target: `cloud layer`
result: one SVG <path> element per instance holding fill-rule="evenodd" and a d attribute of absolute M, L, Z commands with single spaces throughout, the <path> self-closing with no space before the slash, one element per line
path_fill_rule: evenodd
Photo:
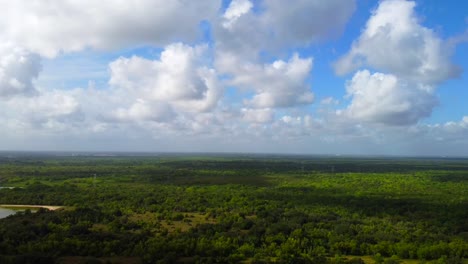
<path fill-rule="evenodd" d="M 460 70 L 452 63 L 450 59 L 454 49 L 436 35 L 434 31 L 419 24 L 419 20 L 414 11 L 415 2 L 400 0 L 388 0 L 382 2 L 373 13 L 360 36 L 353 44 L 349 52 L 338 61 L 335 66 L 337 73 L 342 74 L 355 70 L 363 66 L 368 66 L 378 71 L 390 72 L 408 80 L 420 82 L 427 84 L 436 84 L 457 76 Z"/>
<path fill-rule="evenodd" d="M 158 0 L 138 0 L 129 2 L 124 0 L 80 1 L 71 0 L 40 2 L 24 0 L 13 1 L 1 0 L 2 12 L 0 19 L 0 37 L 22 45 L 26 48 L 44 56 L 52 57 L 62 52 L 78 51 L 86 48 L 107 49 L 113 49 L 144 44 L 164 45 L 170 42 L 182 40 L 193 41 L 199 35 L 198 25 L 202 20 L 209 19 L 215 16 L 220 7 L 220 1 L 214 0 L 199 1 L 179 0 L 170 1 Z"/>
<path fill-rule="evenodd" d="M 332 46 L 340 39 L 358 4 L 351 0 L 291 0 L 286 3 L 282 0 L 191 1 L 187 0 L 87 1 L 0 1 L 4 15 L 0 17 L 0 117 L 2 121 L 0 142 L 5 148 L 90 149 L 165 151 L 237 151 L 333 153 L 337 152 L 376 153 L 386 148 L 385 153 L 409 153 L 436 140 L 434 151 L 456 144 L 467 147 L 468 117 L 439 123 L 425 124 L 438 104 L 437 89 L 448 80 L 460 76 L 461 70 L 451 61 L 458 41 L 444 39 L 433 29 L 424 26 L 416 11 L 414 2 L 403 0 L 385 0 L 378 3 L 347 52 L 334 61 L 323 61 L 323 54 L 337 52 Z M 79 76 L 88 86 L 78 85 L 64 90 L 58 81 L 38 82 L 43 63 L 68 58 L 70 65 L 83 65 L 75 59 L 92 53 L 103 58 L 91 68 L 103 81 L 95 83 L 93 77 Z M 336 73 L 340 87 L 331 87 L 314 81 L 324 64 L 333 64 L 327 71 Z M 327 88 L 341 91 L 339 96 L 329 94 Z"/>
<path fill-rule="evenodd" d="M 375 73 L 371 74 L 367 69 L 356 72 L 353 78 L 347 83 L 347 94 L 352 100 L 345 113 L 359 121 L 374 122 L 390 125 L 407 125 L 414 124 L 424 118 L 430 116 L 437 103 L 435 92 L 437 85 L 460 74 L 460 69 L 451 62 L 453 48 L 450 43 L 439 38 L 434 31 L 421 25 L 415 11 L 415 2 L 400 0 L 389 0 L 381 2 L 373 12 L 360 36 L 354 41 L 350 50 L 334 64 L 337 74 L 347 74 L 363 67 L 370 67 Z"/>

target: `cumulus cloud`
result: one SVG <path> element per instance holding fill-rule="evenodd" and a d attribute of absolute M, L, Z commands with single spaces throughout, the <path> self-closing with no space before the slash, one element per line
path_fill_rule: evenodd
<path fill-rule="evenodd" d="M 216 107 L 222 93 L 222 88 L 218 83 L 217 76 L 215 70 L 210 68 L 206 60 L 207 52 L 207 46 L 197 46 L 193 47 L 179 43 L 168 45 L 161 54 L 159 59 L 151 60 L 136 56 L 129 58 L 120 58 L 110 64 L 111 77 L 109 82 L 112 87 L 123 90 L 127 97 L 135 98 L 135 102 L 126 109 L 119 108 L 115 114 L 120 120 L 141 119 L 156 121 L 167 121 L 178 112 L 187 113 L 196 113 L 208 111 Z"/>
<path fill-rule="evenodd" d="M 219 26 L 215 27 L 218 48 L 226 52 L 231 52 L 249 58 L 256 58 L 258 52 L 262 50 L 275 51 L 282 47 L 290 45 L 295 46 L 305 46 L 317 41 L 338 35 L 343 29 L 355 9 L 355 1 L 348 1 L 334 0 L 330 1 L 310 0 L 298 0 L 288 1 L 286 9 L 283 0 L 267 0 L 256 2 L 256 6 L 250 0 L 233 0 L 222 17 Z M 261 11 L 255 11 L 253 7 L 257 7 Z"/>
<path fill-rule="evenodd" d="M 352 79 L 348 82 L 346 87 L 348 96 L 352 97 L 352 101 L 346 110 L 346 114 L 352 117 L 363 121 L 380 123 L 392 125 L 407 125 L 415 123 L 422 118 L 427 117 L 431 114 L 433 107 L 437 104 L 437 100 L 432 93 L 431 88 L 417 84 L 405 82 L 394 75 L 389 74 L 377 73 L 371 74 L 367 69 L 356 73 Z"/>
<path fill-rule="evenodd" d="M 270 35 L 276 42 L 282 42 L 285 44 L 306 45 L 318 40 L 327 39 L 335 36 L 341 33 L 355 9 L 355 1 L 329 0 L 330 1 L 312 0 L 298 0 L 288 1 L 286 9 L 284 0 L 264 0 L 262 7 L 265 11 L 260 15 L 263 26 L 267 28 Z"/>
<path fill-rule="evenodd" d="M 237 74 L 233 80 L 233 83 L 238 85 L 251 86 L 256 91 L 256 95 L 252 99 L 247 101 L 247 104 L 256 107 L 287 107 L 305 104 L 309 104 L 313 102 L 314 96 L 307 84 L 307 79 L 310 73 L 312 66 L 312 58 L 302 59 L 296 54 L 287 62 L 278 60 L 269 65 L 265 65 L 262 67 L 244 68 L 244 74 Z M 250 77 L 248 72 L 246 71 L 250 71 Z"/>
<path fill-rule="evenodd" d="M 436 84 L 459 75 L 459 69 L 451 63 L 450 58 L 453 52 L 453 47 L 445 42 L 432 30 L 421 25 L 414 11 L 415 2 L 403 0 L 387 0 L 381 2 L 378 7 L 372 14 L 359 38 L 353 44 L 349 52 L 335 63 L 335 69 L 338 74 L 345 74 L 364 66 L 369 66 L 379 71 L 388 72 L 406 79 L 427 84 Z"/>
<path fill-rule="evenodd" d="M 0 36 L 4 39 L 8 39 L 44 56 L 52 57 L 62 52 L 78 51 L 87 48 L 105 49 L 144 44 L 166 45 L 171 42 L 182 40 L 192 41 L 198 36 L 198 25 L 202 20 L 210 19 L 216 15 L 220 7 L 220 1 L 216 0 L 199 1 L 181 0 L 168 1 L 162 0 L 138 0 L 130 2 L 123 0 L 81 1 L 65 0 L 41 2 L 22 0 L 15 1 L 1 0 L 2 12 L 0 19 Z"/>
<path fill-rule="evenodd" d="M 445 41 L 438 36 L 434 30 L 422 26 L 415 12 L 415 2 L 403 0 L 387 0 L 379 3 L 378 7 L 373 11 L 360 36 L 354 41 L 350 50 L 334 64 L 337 74 L 346 74 L 365 66 L 377 72 L 371 74 L 369 70 L 362 69 L 355 73 L 353 79 L 347 82 L 347 96 L 352 99 L 351 103 L 344 111 L 346 115 L 359 121 L 372 122 L 390 125 L 411 125 L 431 115 L 433 109 L 437 104 L 437 98 L 435 92 L 437 85 L 460 74 L 459 68 L 451 63 L 451 57 L 455 47 L 451 40 Z"/>
<path fill-rule="evenodd" d="M 265 36 L 265 32 L 259 26 L 259 20 L 252 11 L 253 4 L 248 0 L 233 0 L 223 15 L 214 23 L 213 32 L 216 39 L 215 45 L 217 51 L 221 51 L 223 53 L 229 53 L 233 55 L 249 61 L 254 61 L 258 59 L 258 52 L 266 47 Z"/>
<path fill-rule="evenodd" d="M 252 2 L 248 0 L 232 0 L 230 4 L 223 16 L 224 20 L 222 25 L 226 28 L 230 28 L 241 16 L 249 12 L 253 6 Z"/>
<path fill-rule="evenodd" d="M 443 142 L 446 141 L 463 141 L 468 142 L 468 137 L 467 139 L 468 131 L 468 116 L 464 116 L 460 121 L 450 121 L 442 124 L 428 125 L 424 128 L 429 131 L 429 134 L 438 140 Z"/>
<path fill-rule="evenodd" d="M 242 115 L 244 120 L 249 122 L 256 123 L 268 123 L 273 121 L 274 117 L 274 111 L 271 111 L 273 110 L 268 108 L 266 109 L 251 109 L 243 108 L 242 111 Z"/>
<path fill-rule="evenodd" d="M 312 68 L 313 62 L 312 58 L 300 58 L 297 53 L 291 57 L 289 61 L 277 60 L 270 64 L 265 64 L 243 63 L 236 57 L 229 54 L 219 54 L 219 58 L 218 65 L 224 69 L 228 69 L 233 75 L 228 84 L 248 90 L 253 90 L 255 94 L 252 99 L 245 100 L 245 105 L 256 108 L 266 108 L 289 107 L 313 103 L 314 95 L 310 90 L 310 86 L 307 82 Z"/>
<path fill-rule="evenodd" d="M 155 102 L 149 103 L 142 99 L 138 99 L 135 103 L 131 105 L 129 109 L 117 109 L 114 113 L 115 118 L 121 121 L 128 122 L 149 121 L 160 122 L 164 122 L 172 120 L 175 116 L 171 106 L 164 102 Z"/>
<path fill-rule="evenodd" d="M 37 96 L 31 97 L 15 97 L 1 103 L 3 111 L 2 112 L 3 119 L 10 120 L 14 120 L 14 122 L 10 122 L 13 126 L 8 128 L 14 131 L 31 129 L 48 129 L 52 131 L 64 128 L 71 128 L 75 122 L 79 122 L 81 118 L 79 102 L 70 94 L 64 91 L 56 90 L 52 90 L 50 91 L 42 91 Z"/>
<path fill-rule="evenodd" d="M 314 99 L 309 83 L 313 62 L 312 58 L 300 58 L 298 54 L 294 54 L 290 59 L 278 59 L 273 62 L 265 63 L 261 53 L 274 54 L 286 47 L 305 47 L 320 40 L 325 39 L 338 35 L 343 29 L 355 8 L 355 1 L 334 1 L 298 0 L 288 1 L 288 8 L 284 8 L 284 2 L 275 0 L 254 1 L 246 0 L 233 0 L 214 26 L 215 46 L 215 66 L 218 72 L 226 76 L 227 84 L 244 90 L 253 91 L 253 96 L 243 101 L 245 107 L 258 109 L 269 108 L 295 107 L 312 103 Z"/>
<path fill-rule="evenodd" d="M 31 95 L 37 91 L 34 87 L 33 82 L 37 77 L 41 69 L 40 57 L 24 49 L 8 43 L 2 43 L 0 46 L 0 97 L 11 97 L 15 95 Z"/>

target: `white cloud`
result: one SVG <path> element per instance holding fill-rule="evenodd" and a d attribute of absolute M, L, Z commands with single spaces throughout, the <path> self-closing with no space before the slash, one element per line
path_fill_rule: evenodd
<path fill-rule="evenodd" d="M 352 98 L 351 103 L 343 113 L 359 121 L 371 122 L 389 125 L 412 125 L 431 115 L 433 109 L 437 104 L 437 98 L 435 92 L 437 85 L 460 74 L 459 68 L 452 64 L 451 59 L 455 44 L 450 39 L 445 41 L 438 36 L 434 30 L 422 26 L 415 12 L 415 2 L 403 0 L 386 0 L 381 2 L 373 12 L 361 34 L 353 44 L 349 52 L 336 62 L 335 71 L 339 74 L 346 74 L 365 66 L 377 71 L 377 73 L 372 74 L 367 70 L 359 70 L 347 84 L 347 95 Z"/>
<path fill-rule="evenodd" d="M 355 1 L 330 0 L 326 1 L 316 0 L 298 0 L 288 1 L 286 8 L 284 0 L 265 0 L 262 6 L 265 10 L 261 15 L 262 25 L 267 28 L 267 32 L 276 42 L 295 45 L 306 45 L 318 40 L 327 39 L 340 34 L 355 9 Z"/>
<path fill-rule="evenodd" d="M 273 121 L 274 117 L 274 113 L 271 108 L 270 110 L 269 108 L 263 109 L 251 109 L 243 108 L 242 111 L 243 119 L 246 121 L 253 123 L 268 123 Z"/>
<path fill-rule="evenodd" d="M 312 58 L 302 59 L 296 54 L 287 62 L 279 60 L 269 65 L 264 65 L 264 67 L 259 69 L 251 69 L 253 74 L 249 77 L 247 72 L 244 72 L 245 75 L 238 75 L 234 78 L 233 83 L 246 86 L 252 86 L 257 93 L 247 104 L 256 107 L 286 107 L 304 104 L 309 104 L 313 102 L 314 97 L 307 82 L 308 77 L 312 68 Z"/>
<path fill-rule="evenodd" d="M 129 2 L 125 0 L 105 0 L 97 1 L 85 0 L 81 1 L 67 0 L 52 0 L 45 3 L 41 1 L 15 0 L 17 1 L 1 0 L 0 5 L 3 11 L 0 17 L 0 38 L 8 39 L 44 56 L 52 57 L 61 52 L 78 51 L 87 48 L 106 49 L 145 44 L 164 45 L 171 42 L 183 40 L 192 41 L 198 36 L 198 25 L 201 20 L 214 18 L 220 7 L 220 1 L 216 0 L 195 1 L 187 0 L 138 0 Z"/>
<path fill-rule="evenodd" d="M 418 84 L 410 83 L 400 80 L 397 76 L 389 74 L 377 73 L 371 74 L 367 69 L 356 73 L 352 79 L 347 84 L 347 92 L 348 96 L 352 97 L 352 101 L 344 113 L 361 121 L 381 123 L 391 125 L 406 125 L 413 124 L 422 118 L 429 116 L 437 102 L 430 88 Z"/>
<path fill-rule="evenodd" d="M 455 142 L 460 141 L 464 141 L 468 144 L 468 137 L 467 139 L 468 131 L 468 116 L 464 116 L 461 120 L 457 122 L 453 121 L 450 121 L 443 124 L 430 125 L 426 127 L 426 128 L 432 136 L 440 141 L 450 141 Z"/>
<path fill-rule="evenodd" d="M 0 46 L 0 97 L 10 97 L 16 95 L 32 95 L 37 91 L 34 87 L 33 82 L 37 77 L 41 69 L 40 57 L 22 48 L 16 47 L 8 43 L 2 43 Z"/>
<path fill-rule="evenodd" d="M 58 90 L 53 90 L 49 91 L 42 91 L 37 95 L 33 97 L 27 97 L 17 96 L 1 103 L 3 111 L 1 115 L 4 120 L 9 120 L 11 127 L 8 128 L 13 131 L 34 129 L 45 129 L 53 131 L 73 127 L 73 123 L 81 121 L 82 117 L 80 111 L 80 107 L 79 103 L 70 93 Z"/>
<path fill-rule="evenodd" d="M 459 75 L 459 69 L 451 63 L 450 58 L 453 52 L 453 48 L 437 36 L 434 31 L 421 25 L 414 11 L 415 2 L 403 0 L 387 0 L 381 2 L 368 21 L 359 38 L 354 42 L 350 51 L 335 64 L 335 69 L 338 74 L 346 74 L 362 66 L 369 66 L 379 71 L 389 72 L 405 79 L 428 84 L 436 84 Z"/>
<path fill-rule="evenodd" d="M 355 8 L 355 1 L 338 1 L 298 0 L 288 1 L 286 9 L 284 1 L 270 0 L 260 1 L 234 0 L 230 4 L 218 22 L 214 24 L 215 48 L 215 66 L 218 72 L 226 76 L 227 84 L 240 89 L 254 92 L 253 96 L 244 100 L 244 106 L 248 108 L 269 108 L 294 107 L 310 104 L 315 100 L 310 88 L 309 80 L 312 68 L 312 58 L 300 58 L 298 54 L 294 54 L 289 60 L 278 59 L 272 63 L 264 63 L 263 54 L 276 54 L 285 47 L 305 47 L 318 41 L 338 35 L 343 29 Z"/>
<path fill-rule="evenodd" d="M 166 122 L 171 121 L 175 117 L 175 113 L 173 112 L 172 107 L 168 104 L 164 102 L 153 102 L 149 103 L 142 99 L 138 99 L 135 103 L 131 105 L 129 109 L 125 109 L 119 108 L 114 113 L 114 117 L 119 120 L 126 122 L 152 121 L 157 122 Z"/>
<path fill-rule="evenodd" d="M 260 26 L 258 18 L 253 13 L 251 9 L 241 9 L 238 7 L 248 7 L 245 4 L 241 5 L 242 1 L 233 1 L 226 11 L 213 25 L 213 32 L 216 40 L 215 44 L 216 50 L 225 53 L 229 53 L 248 61 L 256 61 L 260 50 L 264 49 L 268 42 L 265 41 L 265 33 Z"/>
<path fill-rule="evenodd" d="M 230 28 L 241 16 L 249 12 L 253 6 L 252 2 L 248 0 L 233 0 L 223 15 L 224 21 L 222 25 L 226 28 Z"/>
<path fill-rule="evenodd" d="M 284 47 L 291 47 L 306 46 L 321 40 L 336 36 L 343 31 L 345 25 L 355 10 L 355 0 L 346 1 L 336 0 L 325 1 L 315 0 L 293 0 L 287 2 L 287 9 L 283 0 L 272 0 L 256 1 L 255 5 L 249 0 L 233 0 L 220 19 L 214 26 L 214 31 L 216 39 L 216 48 L 223 53 L 231 53 L 248 61 L 256 61 L 260 52 L 265 51 L 276 53 Z"/>
<path fill-rule="evenodd" d="M 229 81 L 229 84 L 245 89 L 256 92 L 252 99 L 245 100 L 245 105 L 256 108 L 266 108 L 289 107 L 313 103 L 314 94 L 310 91 L 310 86 L 307 82 L 311 71 L 313 62 L 312 58 L 300 58 L 297 53 L 291 57 L 289 61 L 278 60 L 270 64 L 263 65 L 250 63 L 243 63 L 236 57 L 231 54 L 219 54 L 218 66 L 229 70 L 233 76 Z"/>
<path fill-rule="evenodd" d="M 111 86 L 126 90 L 131 95 L 136 98 L 144 99 L 149 104 L 154 101 L 157 105 L 161 102 L 165 102 L 178 110 L 188 112 L 202 112 L 211 110 L 216 106 L 222 94 L 222 89 L 218 83 L 216 74 L 214 69 L 210 68 L 206 60 L 207 52 L 207 46 L 198 46 L 192 47 L 179 43 L 168 45 L 161 54 L 160 59 L 152 60 L 147 59 L 136 56 L 129 58 L 120 58 L 110 64 L 111 77 L 109 82 Z"/>

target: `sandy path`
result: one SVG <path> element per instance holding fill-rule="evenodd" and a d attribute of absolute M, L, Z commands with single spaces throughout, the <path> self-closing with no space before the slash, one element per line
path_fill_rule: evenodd
<path fill-rule="evenodd" d="M 64 207 L 62 206 L 57 206 L 39 205 L 16 205 L 4 204 L 0 204 L 0 207 L 9 208 L 45 208 L 49 210 L 56 210 Z"/>

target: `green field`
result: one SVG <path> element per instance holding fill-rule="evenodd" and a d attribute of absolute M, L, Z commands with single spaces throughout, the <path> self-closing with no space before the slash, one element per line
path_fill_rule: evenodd
<path fill-rule="evenodd" d="M 40 209 L 35 213 L 23 212 L 0 220 L 0 263 L 267 263 L 467 263 L 468 255 L 468 159 L 282 156 L 276 155 L 230 155 L 182 156 L 170 155 L 131 157 L 95 157 L 91 156 L 69 157 L 30 155 L 21 155 L 14 157 L 0 157 L 0 186 L 17 188 L 0 188 L 0 204 L 59 205 L 65 208 L 55 211 Z"/>

